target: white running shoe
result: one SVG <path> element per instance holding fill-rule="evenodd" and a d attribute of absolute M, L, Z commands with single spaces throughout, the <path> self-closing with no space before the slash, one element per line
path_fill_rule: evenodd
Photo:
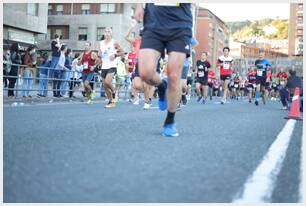
<path fill-rule="evenodd" d="M 150 109 L 150 104 L 146 103 L 144 103 L 144 105 L 143 109 Z"/>
<path fill-rule="evenodd" d="M 140 100 L 139 99 L 138 97 L 137 100 L 136 100 L 132 103 L 135 105 L 139 105 Z"/>

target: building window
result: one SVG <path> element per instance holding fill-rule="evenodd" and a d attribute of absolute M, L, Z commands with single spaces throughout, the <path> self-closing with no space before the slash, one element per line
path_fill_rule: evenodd
<path fill-rule="evenodd" d="M 303 10 L 303 4 L 298 4 L 298 8 L 301 10 Z"/>
<path fill-rule="evenodd" d="M 57 5 L 56 8 L 56 14 L 59 15 L 63 15 L 64 13 L 63 5 Z"/>
<path fill-rule="evenodd" d="M 97 28 L 97 41 L 101 41 L 104 40 L 104 29 L 106 28 L 102 27 L 98 27 L 100 28 Z"/>
<path fill-rule="evenodd" d="M 48 15 L 52 15 L 52 5 L 48 5 Z"/>
<path fill-rule="evenodd" d="M 82 4 L 82 14 L 85 15 L 89 15 L 90 13 L 90 4 Z"/>
<path fill-rule="evenodd" d="M 299 30 L 301 29 L 297 30 L 298 35 L 299 34 L 303 34 L 303 30 Z"/>
<path fill-rule="evenodd" d="M 79 31 L 78 40 L 82 41 L 86 41 L 87 39 L 87 28 L 83 27 L 85 28 L 79 28 Z"/>
<path fill-rule="evenodd" d="M 115 13 L 115 4 L 100 4 L 100 13 L 103 14 L 111 13 Z"/>
<path fill-rule="evenodd" d="M 27 14 L 35 16 L 38 16 L 38 3 L 28 3 L 27 6 Z"/>

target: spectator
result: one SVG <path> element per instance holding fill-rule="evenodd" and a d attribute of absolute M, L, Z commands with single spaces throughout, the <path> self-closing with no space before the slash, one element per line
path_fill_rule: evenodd
<path fill-rule="evenodd" d="M 18 76 L 18 72 L 19 66 L 13 65 L 12 65 L 9 74 L 9 76 L 13 76 L 8 78 L 9 82 L 8 89 L 9 87 L 8 93 L 8 97 L 11 99 L 15 97 L 14 92 L 15 84 L 17 80 Z M 19 45 L 18 43 L 14 43 L 11 45 L 10 52 L 11 56 L 10 56 L 12 64 L 18 64 L 22 64 L 21 55 L 19 49 Z"/>
<path fill-rule="evenodd" d="M 301 77 L 296 76 L 296 71 L 291 69 L 290 68 L 289 73 L 290 75 L 284 88 L 280 90 L 281 101 L 283 106 L 283 109 L 286 110 L 288 109 L 288 103 L 290 103 L 290 100 L 294 94 L 294 91 L 297 86 L 300 90 L 300 96 L 303 96 L 303 82 L 301 78 Z M 301 100 L 301 106 L 300 110 L 302 111 L 303 102 Z"/>
<path fill-rule="evenodd" d="M 32 98 L 31 94 L 30 96 L 30 91 L 32 87 L 33 82 L 33 78 L 34 68 L 36 65 L 36 59 L 33 58 L 36 58 L 35 51 L 36 53 L 35 48 L 34 46 L 30 46 L 26 51 L 23 61 L 23 64 L 27 66 L 26 67 L 24 70 L 23 75 L 23 97 L 26 98 Z"/>
<path fill-rule="evenodd" d="M 75 96 L 73 95 L 75 87 L 79 87 L 81 83 L 81 73 L 83 69 L 83 67 L 82 65 L 78 65 L 78 57 L 81 55 L 78 53 L 76 54 L 75 55 L 74 60 L 72 62 L 72 70 L 70 78 L 69 87 L 70 88 L 69 93 L 69 98 L 75 98 Z"/>
<path fill-rule="evenodd" d="M 4 88 L 7 88 L 8 84 L 8 80 L 7 77 L 4 77 L 9 74 L 11 68 L 11 64 L 10 51 L 8 50 L 3 56 L 3 78 Z"/>
<path fill-rule="evenodd" d="M 62 97 L 62 95 L 60 93 L 60 87 L 62 74 L 64 70 L 69 71 L 69 69 L 65 67 L 65 54 L 67 50 L 67 47 L 64 45 L 62 45 L 61 48 L 61 54 L 57 65 L 54 71 L 53 90 L 53 96 L 56 97 Z M 52 65 L 52 60 L 51 63 Z"/>
<path fill-rule="evenodd" d="M 60 90 L 61 96 L 65 96 L 67 91 L 68 80 L 70 79 L 71 70 L 72 66 L 72 52 L 70 48 L 69 47 L 65 53 L 65 66 L 68 70 L 66 71 L 62 71 L 62 79 L 60 87 Z"/>
<path fill-rule="evenodd" d="M 51 61 L 48 61 L 48 57 L 47 53 L 43 53 L 41 59 L 41 64 L 39 68 L 40 75 L 39 76 L 39 93 L 36 95 L 39 97 L 47 97 L 48 89 L 48 80 L 45 78 L 48 78 L 48 71 L 51 64 Z"/>

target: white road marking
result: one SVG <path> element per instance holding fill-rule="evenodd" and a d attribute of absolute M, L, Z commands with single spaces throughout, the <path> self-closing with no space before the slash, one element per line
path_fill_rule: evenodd
<path fill-rule="evenodd" d="M 304 154 L 303 145 L 304 143 L 303 138 L 303 134 L 302 136 L 301 143 L 300 160 L 301 161 L 300 166 L 300 178 L 299 195 L 299 202 L 302 203 L 304 202 L 304 175 L 303 171 L 304 165 Z"/>
<path fill-rule="evenodd" d="M 242 194 L 237 194 L 233 201 L 235 203 L 259 203 L 270 202 L 270 199 L 275 186 L 276 179 L 282 167 L 282 164 L 285 157 L 288 146 L 290 142 L 296 121 L 296 120 L 289 119 L 286 124 L 282 130 L 278 135 L 276 139 L 270 147 L 268 152 L 264 157 L 262 161 L 251 176 L 247 180 L 244 186 Z"/>

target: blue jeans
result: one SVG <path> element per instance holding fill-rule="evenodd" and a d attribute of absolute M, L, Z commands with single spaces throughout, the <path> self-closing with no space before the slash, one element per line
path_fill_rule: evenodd
<path fill-rule="evenodd" d="M 53 74 L 53 78 L 56 80 L 53 80 L 53 95 L 55 96 L 59 96 L 60 94 L 60 87 L 61 83 L 62 71 L 60 70 L 55 70 Z"/>
<path fill-rule="evenodd" d="M 60 57 L 58 57 L 52 56 L 50 67 L 51 69 L 48 70 L 48 74 L 49 78 L 52 78 L 53 77 L 54 69 L 54 67 L 55 69 L 57 65 Z"/>
<path fill-rule="evenodd" d="M 280 94 L 281 102 L 283 106 L 287 106 L 290 99 L 289 98 L 289 92 L 284 88 L 280 90 Z"/>
<path fill-rule="evenodd" d="M 39 94 L 45 96 L 47 96 L 48 90 L 47 92 L 48 87 L 48 83 L 47 79 L 40 79 L 39 82 Z M 47 78 L 47 75 L 45 74 L 41 74 L 41 72 L 39 77 L 42 78 Z"/>
<path fill-rule="evenodd" d="M 66 95 L 67 89 L 68 84 L 69 76 L 70 71 L 63 71 L 62 74 L 61 80 L 62 79 L 60 86 L 60 93 L 62 96 Z"/>
<path fill-rule="evenodd" d="M 23 79 L 23 96 L 27 97 L 29 96 L 30 90 L 32 87 L 33 82 L 32 75 L 30 70 L 26 68 L 24 71 L 24 75 L 22 76 L 26 79 Z"/>

